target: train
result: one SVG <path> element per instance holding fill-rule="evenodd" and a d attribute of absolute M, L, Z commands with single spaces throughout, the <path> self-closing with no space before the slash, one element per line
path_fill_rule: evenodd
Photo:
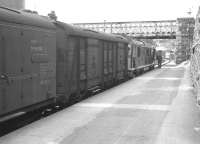
<path fill-rule="evenodd" d="M 154 68 L 155 52 L 155 48 L 151 45 L 146 44 L 143 42 L 128 39 L 120 35 L 108 34 L 80 28 L 59 21 L 55 21 L 37 14 L 11 9 L 4 7 L 0 7 L 0 80 L 0 122 L 17 116 L 40 108 L 52 105 L 65 105 L 71 101 L 80 101 L 90 93 L 93 92 L 111 87 L 131 78 L 140 73 Z"/>
<path fill-rule="evenodd" d="M 156 60 L 156 50 L 154 45 L 147 43 L 146 43 L 142 41 L 134 40 L 133 40 L 129 41 L 129 43 L 128 60 L 128 72 L 129 72 L 128 76 L 131 78 L 144 72 L 145 71 L 154 69 L 155 64 Z"/>

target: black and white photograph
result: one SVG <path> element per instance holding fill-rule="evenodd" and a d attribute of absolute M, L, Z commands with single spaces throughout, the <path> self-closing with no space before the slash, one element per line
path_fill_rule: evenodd
<path fill-rule="evenodd" d="M 0 0 L 0 144 L 200 144 L 200 0 Z"/>

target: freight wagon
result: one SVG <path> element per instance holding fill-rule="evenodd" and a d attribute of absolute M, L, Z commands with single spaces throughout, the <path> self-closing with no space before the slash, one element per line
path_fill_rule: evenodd
<path fill-rule="evenodd" d="M 56 62 L 56 33 L 55 26 L 50 21 L 38 16 L 13 10 L 6 8 L 1 7 L 0 10 L 0 77 L 0 115 L 1 117 L 11 113 L 15 113 L 17 111 L 22 111 L 22 109 L 30 110 L 36 107 L 49 104 L 53 101 L 56 95 L 56 77 L 56 68 L 55 70 Z"/>
<path fill-rule="evenodd" d="M 65 101 L 68 102 L 68 100 L 78 100 L 82 98 L 88 91 L 95 91 L 99 89 L 104 89 L 113 85 L 127 78 L 128 76 L 127 63 L 127 59 L 128 41 L 120 36 L 114 35 L 110 35 L 103 33 L 98 32 L 85 29 L 80 29 L 76 28 L 64 23 L 60 22 L 56 22 L 55 24 L 57 31 L 57 83 L 57 95 Z"/>
<path fill-rule="evenodd" d="M 60 22 L 54 22 L 49 19 L 39 16 L 39 15 L 23 12 L 1 7 L 0 10 L 0 52 L 1 56 L 0 65 L 0 121 L 25 113 L 41 107 L 59 103 L 60 102 L 67 103 L 71 100 L 79 100 L 90 91 L 94 91 L 98 89 L 104 89 L 128 78 L 127 61 L 128 41 L 121 36 L 104 34 L 88 30 L 75 28 L 67 24 Z"/>

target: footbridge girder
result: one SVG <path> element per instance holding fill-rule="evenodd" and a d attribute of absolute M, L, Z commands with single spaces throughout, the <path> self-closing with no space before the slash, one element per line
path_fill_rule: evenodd
<path fill-rule="evenodd" d="M 110 33 L 117 34 L 126 35 L 135 38 L 139 38 L 146 39 L 144 38 L 153 39 L 174 39 L 176 38 L 177 26 L 177 21 L 175 20 L 164 20 L 162 21 L 142 21 L 122 22 L 110 22 L 90 23 L 74 23 L 74 25 L 80 27 L 89 29 L 97 31 Z"/>

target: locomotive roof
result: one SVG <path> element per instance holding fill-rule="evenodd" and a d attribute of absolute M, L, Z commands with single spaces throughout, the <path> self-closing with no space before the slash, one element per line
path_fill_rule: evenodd
<path fill-rule="evenodd" d="M 113 41 L 124 42 L 128 43 L 128 40 L 125 38 L 119 35 L 109 34 L 101 32 L 99 32 L 87 29 L 79 28 L 62 22 L 58 22 L 57 20 L 56 25 L 57 25 L 61 26 L 66 32 L 67 34 L 76 36 L 87 37 L 100 39 L 105 40 Z"/>
<path fill-rule="evenodd" d="M 155 49 L 155 47 L 151 44 L 143 41 L 132 39 L 131 38 L 131 42 L 136 45 L 142 47 Z"/>
<path fill-rule="evenodd" d="M 139 41 L 134 39 L 131 39 L 131 43 L 132 43 L 139 46 L 144 46 L 144 42 L 143 41 Z"/>
<path fill-rule="evenodd" d="M 37 27 L 41 27 L 49 29 L 51 29 L 55 28 L 55 27 L 51 21 L 51 20 L 44 18 L 42 16 L 35 14 L 25 12 L 12 9 L 4 7 L 0 7 L 0 21 L 5 21 L 11 23 L 21 24 L 33 26 Z"/>
<path fill-rule="evenodd" d="M 145 47 L 146 47 L 150 48 L 155 49 L 155 46 L 154 45 L 149 43 L 145 43 Z"/>

